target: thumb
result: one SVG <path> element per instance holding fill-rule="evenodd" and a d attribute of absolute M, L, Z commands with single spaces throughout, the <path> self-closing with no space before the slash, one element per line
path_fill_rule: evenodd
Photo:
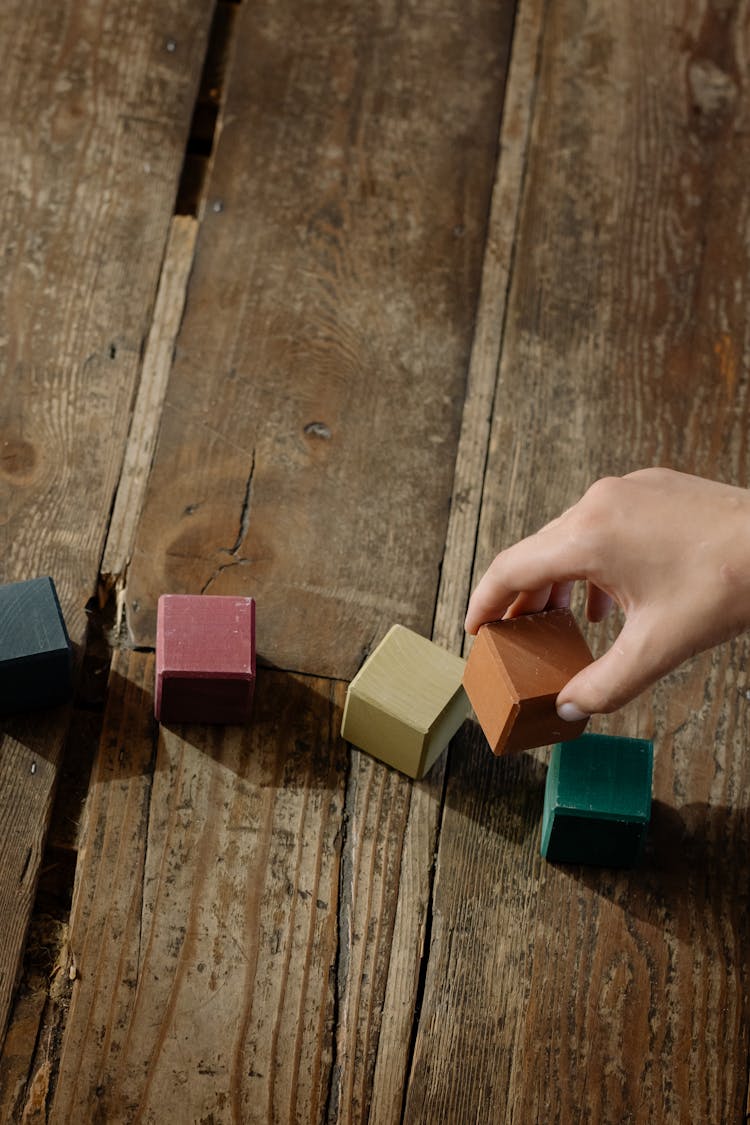
<path fill-rule="evenodd" d="M 658 641 L 658 632 L 653 636 L 651 630 L 638 625 L 629 619 L 611 647 L 602 657 L 587 666 L 567 683 L 557 697 L 556 706 L 559 715 L 565 722 L 577 721 L 596 713 L 610 713 L 631 701 L 677 663 Z"/>

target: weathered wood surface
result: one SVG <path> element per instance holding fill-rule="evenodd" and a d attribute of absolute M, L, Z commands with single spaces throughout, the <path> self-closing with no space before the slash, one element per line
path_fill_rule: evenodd
<path fill-rule="evenodd" d="M 548 867 L 538 857 L 545 753 L 494 762 L 471 736 L 452 753 L 437 861 L 430 950 L 405 1113 L 406 1121 L 740 1121 L 745 1111 L 748 1048 L 747 887 L 750 876 L 747 641 L 741 641 L 670 676 L 658 690 L 595 728 L 656 738 L 655 807 L 650 850 L 642 871 L 621 874 Z M 532 134 L 499 374 L 477 550 L 477 575 L 501 546 L 534 529 L 575 500 L 594 477 L 659 462 L 747 484 L 749 205 L 747 192 L 750 26 L 743 5 L 614 5 L 567 0 L 547 7 Z"/>
<path fill-rule="evenodd" d="M 253 725 L 242 728 L 195 726 L 156 730 L 153 720 L 153 657 L 135 653 L 115 658 L 100 753 L 95 764 L 69 939 L 77 973 L 50 1122 L 100 1120 L 161 1122 L 167 1105 L 180 1121 L 315 1121 L 324 1119 L 331 1070 L 338 938 L 337 911 L 346 750 L 338 736 L 344 692 L 341 684 L 267 671 L 259 673 Z"/>
<path fill-rule="evenodd" d="M 127 435 L 129 411 L 172 209 L 211 7 L 193 0 L 172 0 L 158 6 L 134 0 L 112 6 L 98 0 L 57 3 L 8 1 L 0 13 L 3 65 L 0 69 L 0 248 L 3 263 L 0 288 L 0 581 L 10 581 L 49 573 L 54 575 L 72 641 L 79 647 L 85 637 L 85 604 L 95 589 L 107 521 Z M 4 726 L 0 757 L 0 903 L 6 923 L 0 930 L 0 1034 L 4 1030 L 34 890 L 67 718 L 65 714 Z"/>
<path fill-rule="evenodd" d="M 431 331 L 432 395 L 460 392 L 482 230 L 476 203 L 489 184 L 477 167 L 498 108 L 485 86 L 502 61 L 502 35 L 485 54 L 467 40 L 507 26 L 499 8 L 462 9 L 443 22 L 405 10 L 291 7 L 241 6 L 227 115 L 178 349 L 128 597 L 136 639 L 149 642 L 149 600 L 163 581 L 221 592 L 246 574 L 264 584 L 269 631 L 299 604 L 298 641 L 269 633 L 268 656 L 330 670 L 332 623 L 367 622 L 346 662 L 401 613 L 446 646 L 458 650 L 468 586 L 500 546 L 554 515 L 597 475 L 661 461 L 746 484 L 748 353 L 746 200 L 748 24 L 744 9 L 523 0 L 519 7 L 439 593 L 434 605 L 458 428 L 455 402 L 443 404 L 450 433 L 422 508 L 410 512 L 409 530 L 429 528 L 407 585 L 399 574 L 403 542 L 351 535 L 345 574 L 321 553 L 338 521 L 356 528 L 351 497 L 331 511 L 345 471 L 359 483 L 378 468 L 392 493 L 417 486 L 433 425 L 415 428 L 411 347 Z M 689 666 L 599 729 L 657 738 L 654 821 L 645 866 L 628 874 L 551 867 L 538 857 L 546 752 L 494 760 L 475 729 L 465 728 L 442 763 L 416 786 L 338 741 L 344 683 L 262 669 L 252 727 L 155 729 L 151 717 L 151 656 L 118 652 L 89 799 L 69 940 L 76 978 L 59 1070 L 44 1057 L 27 1088 L 53 1121 L 163 1121 L 165 1108 L 184 1121 L 632 1122 L 741 1121 L 746 1105 L 750 981 L 746 967 L 750 775 L 747 763 L 748 643 L 740 641 Z M 446 112 L 438 73 L 483 125 L 461 182 L 440 163 L 432 113 Z M 38 1009 L 35 997 L 19 1015 L 17 1053 L 0 1062 L 0 1111 L 17 1104 Z M 293 542 L 310 569 L 303 582 L 272 536 L 289 533 L 284 504 L 300 528 Z M 468 221 L 458 261 L 441 222 L 458 201 Z M 403 345 L 405 287 L 413 286 L 411 336 L 379 383 L 380 367 Z M 354 457 L 349 420 L 361 447 L 368 427 L 385 452 Z M 454 274 L 434 282 L 435 246 Z M 384 591 L 382 604 L 363 584 L 367 566 Z M 130 436 L 132 452 L 151 412 L 142 410 Z M 448 114 L 445 143 L 457 144 L 457 121 Z M 410 217 L 402 245 L 394 215 Z M 287 585 L 272 595 L 275 567 Z"/>
<path fill-rule="evenodd" d="M 0 1124 L 5 1125 L 31 1125 L 36 1119 L 30 1111 L 56 1074 L 70 990 L 68 935 L 69 908 L 75 874 L 80 823 L 87 793 L 92 761 L 98 747 L 102 716 L 100 711 L 76 709 L 73 714 L 56 780 L 54 805 L 44 848 L 38 863 L 40 871 L 36 895 L 26 936 L 19 976 L 4 1042 L 0 1048 Z"/>
<path fill-rule="evenodd" d="M 427 5 L 273 2 L 242 6 L 223 119 L 155 460 L 129 578 L 128 617 L 137 644 L 153 644 L 155 607 L 159 592 L 250 593 L 259 600 L 258 651 L 276 666 L 350 678 L 371 646 L 395 620 L 429 634 L 439 576 L 495 158 L 512 3 L 502 0 L 435 0 Z"/>
<path fill-rule="evenodd" d="M 343 888 L 342 914 L 352 920 L 342 927 L 342 961 L 338 1056 L 349 1061 L 337 1074 L 340 1121 L 392 1122 L 400 1119 L 411 1065 L 412 1038 L 429 941 L 433 866 L 442 809 L 446 757 L 439 761 L 424 781 L 415 785 L 381 773 L 379 766 L 356 752 L 353 756 L 346 802 L 350 828 L 344 848 L 345 869 L 353 873 Z M 504 100 L 498 162 L 485 248 L 482 281 L 455 469 L 449 521 L 432 636 L 434 641 L 457 653 L 463 642 L 463 614 L 468 599 L 504 318 L 504 303 L 512 265 L 514 240 L 524 174 L 539 43 L 542 30 L 543 2 L 522 4 L 515 15 L 509 73 Z M 371 898 L 380 904 L 380 926 L 367 925 L 372 913 Z M 353 890 L 364 879 L 368 883 L 368 899 Z"/>

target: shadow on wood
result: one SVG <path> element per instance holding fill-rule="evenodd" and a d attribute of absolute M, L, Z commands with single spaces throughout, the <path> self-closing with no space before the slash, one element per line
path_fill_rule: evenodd
<path fill-rule="evenodd" d="M 342 706 L 337 702 L 331 704 L 330 695 L 333 682 L 293 674 L 265 666 L 258 669 L 252 717 L 246 725 L 205 724 L 161 724 L 162 730 L 169 732 L 240 775 L 245 772 L 247 757 L 261 750 L 265 757 L 271 749 L 275 767 L 261 784 L 276 784 L 274 778 L 283 776 L 283 787 L 327 787 L 330 783 L 330 754 L 321 752 L 319 724 L 324 708 L 327 715 L 328 736 L 335 740 L 341 728 Z M 238 753 L 226 753 L 230 743 Z"/>
<path fill-rule="evenodd" d="M 449 807 L 472 819 L 483 831 L 492 833 L 501 841 L 520 844 L 534 835 L 541 820 L 547 766 L 542 759 L 526 752 L 497 757 L 492 754 L 482 730 L 475 721 L 468 720 L 451 744 L 449 774 L 446 802 Z"/>
<path fill-rule="evenodd" d="M 705 947 L 707 953 L 715 953 L 716 931 L 730 925 L 736 941 L 744 945 L 748 930 L 748 902 L 746 884 L 750 843 L 750 809 L 712 806 L 705 802 L 695 802 L 677 809 L 660 800 L 655 800 L 644 855 L 640 865 L 631 871 L 600 870 L 579 866 L 558 867 L 570 879 L 619 907 L 625 914 L 659 930 L 672 930 L 680 940 Z M 702 926 L 696 927 L 696 908 L 700 913 Z"/>

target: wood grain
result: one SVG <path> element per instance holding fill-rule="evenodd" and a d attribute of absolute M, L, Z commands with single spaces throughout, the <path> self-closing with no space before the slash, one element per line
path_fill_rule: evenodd
<path fill-rule="evenodd" d="M 130 427 L 131 440 L 127 441 L 100 571 L 105 594 L 114 587 L 123 585 L 145 496 L 148 475 L 153 457 L 174 347 L 184 309 L 187 285 L 197 234 L 197 222 L 192 216 L 178 215 L 172 219 L 169 238 L 159 279 L 159 286 L 145 350 Z"/>
<path fill-rule="evenodd" d="M 635 1122 L 740 1119 L 745 1110 L 748 1042 L 747 972 L 741 951 L 747 936 L 748 800 L 746 641 L 695 661 L 600 729 L 656 739 L 655 808 L 649 855 L 639 873 L 611 873 L 545 866 L 538 855 L 545 752 L 494 763 L 472 737 L 452 754 L 437 864 L 430 950 L 404 1120 L 446 1120 Z M 748 403 L 747 226 L 747 65 L 750 27 L 744 7 L 581 4 L 572 0 L 548 7 L 532 134 L 504 336 L 477 548 L 476 577 L 498 549 L 559 513 L 597 476 L 660 462 L 745 484 Z M 595 637 L 598 648 L 614 639 L 612 627 Z"/>
<path fill-rule="evenodd" d="M 47 11 L 42 4 L 3 6 L 3 41 L 12 44 L 3 72 L 0 126 L 4 151 L 1 227 L 5 267 L 2 279 L 5 319 L 2 343 L 2 434 L 3 580 L 47 570 L 55 574 L 74 639 L 80 640 L 84 624 L 83 604 L 89 595 L 122 450 L 140 350 L 158 273 L 194 82 L 191 71 L 201 47 L 202 12 L 191 16 L 188 3 L 166 5 L 156 15 L 137 3 L 124 4 L 103 28 L 103 6 L 68 3 Z M 164 48 L 168 28 L 181 20 L 188 37 L 179 66 Z"/>
<path fill-rule="evenodd" d="M 498 150 L 499 154 L 484 256 L 482 282 L 454 479 L 449 522 L 432 639 L 458 653 L 464 644 L 463 621 L 470 585 L 507 296 L 526 163 L 538 57 L 543 29 L 544 2 L 521 3 L 516 11 Z M 446 759 L 441 760 L 424 783 L 411 789 L 400 861 L 400 875 L 386 979 L 373 990 L 373 1005 L 383 996 L 382 1021 L 373 1071 L 370 1113 L 371 1122 L 388 1122 L 400 1119 L 411 1065 L 412 1033 L 418 1015 L 425 959 L 430 941 L 434 861 L 442 808 Z M 464 745 L 459 739 L 449 753 Z"/>
<path fill-rule="evenodd" d="M 269 659 L 350 669 L 396 616 L 428 633 L 444 544 L 432 639 L 458 653 L 468 588 L 499 547 L 552 517 L 597 475 L 659 460 L 747 484 L 748 320 L 748 11 L 742 4 L 609 5 L 602 0 L 522 0 L 518 11 L 461 437 L 458 419 L 493 160 L 510 8 L 491 6 L 295 5 L 241 5 L 230 95 L 127 598 L 136 641 L 149 643 L 149 598 L 165 589 L 264 591 Z M 262 668 L 251 728 L 153 728 L 151 656 L 118 652 L 88 803 L 71 925 L 73 996 L 60 1061 L 43 1044 L 28 1075 L 40 1000 L 30 996 L 0 1067 L 0 1114 L 27 1110 L 51 1121 L 230 1121 L 635 1123 L 741 1121 L 746 1105 L 750 982 L 747 961 L 750 807 L 748 642 L 741 640 L 691 664 L 598 730 L 656 738 L 655 807 L 646 861 L 635 873 L 546 866 L 538 853 L 546 752 L 493 759 L 476 727 L 464 728 L 432 773 L 416 786 L 338 740 L 344 683 Z M 126 435 L 138 361 L 84 377 L 70 356 L 100 328 L 108 363 L 108 307 L 120 301 L 127 362 L 145 335 L 167 228 L 151 213 L 167 195 L 132 196 L 157 243 L 145 249 L 102 173 L 88 165 L 88 141 L 59 115 L 69 96 L 31 56 L 36 43 L 76 81 L 90 44 L 137 15 L 129 1 L 114 14 L 80 2 L 54 13 L 32 7 L 18 50 L 43 90 L 30 150 L 4 174 L 35 185 L 27 166 L 53 151 L 71 199 L 101 191 L 69 252 L 72 276 L 101 278 L 79 294 L 63 284 L 64 223 L 40 188 L 34 199 L 59 247 L 35 278 L 51 328 L 47 366 L 18 368 L 3 425 L 24 425 L 1 445 L 13 532 L 9 577 L 30 561 L 62 566 L 79 644 L 107 514 Z M 66 717 L 55 728 L 15 721 L 0 756 L 1 951 L 21 947 Z M 181 289 L 133 421 L 123 487 L 142 478 L 155 430 Z M 132 71 L 156 105 L 167 82 L 184 81 L 181 26 L 168 51 L 156 31 L 177 9 L 142 16 L 153 59 Z M 119 62 L 87 70 L 102 102 L 74 119 L 102 129 L 128 77 Z M 30 232 L 17 265 L 21 325 L 36 349 L 43 335 L 29 308 L 36 247 Z M 133 118 L 141 154 L 180 117 L 166 94 L 165 113 Z M 138 159 L 123 142 L 107 170 L 116 193 L 137 180 Z M 113 573 L 122 574 L 139 502 L 123 501 L 112 530 L 123 529 Z M 80 464 L 69 411 L 75 406 L 86 442 L 101 420 L 117 422 Z M 118 225 L 111 244 L 97 229 L 98 216 Z M 0 1004 L 13 986 L 0 957 Z M 611 625 L 590 635 L 599 649 L 615 635 Z M 118 259 L 97 257 L 100 236 Z"/>
<path fill-rule="evenodd" d="M 2 469 L 0 476 L 4 539 L 0 575 L 4 581 L 49 572 L 55 577 L 73 641 L 81 641 L 85 625 L 84 605 L 92 591 L 124 448 L 131 403 L 166 240 L 210 11 L 193 0 L 173 0 L 156 8 L 134 0 L 116 6 L 71 0 L 60 5 L 10 3 L 3 6 L 1 36 L 10 47 L 0 83 L 0 133 L 4 155 L 0 216 L 4 267 L 0 282 L 4 312 L 2 344 Z M 176 49 L 166 49 L 172 35 Z"/>
<path fill-rule="evenodd" d="M 458 653 L 466 647 L 463 623 L 474 566 L 476 541 L 486 469 L 501 350 L 528 152 L 540 49 L 544 28 L 545 0 L 524 0 L 515 10 L 498 148 L 498 157 L 484 250 L 480 296 L 477 311 L 456 461 L 445 549 L 433 629 L 433 640 Z"/>
<path fill-rule="evenodd" d="M 259 600 L 258 651 L 276 666 L 348 678 L 394 620 L 429 634 L 439 576 L 494 163 L 511 4 L 436 0 L 425 6 L 284 2 L 245 5 L 240 13 L 222 125 L 159 442 L 129 579 L 128 614 L 136 644 L 153 644 L 155 599 L 160 592 L 250 593 Z"/>
<path fill-rule="evenodd" d="M 56 4 L 10 0 L 0 12 L 0 39 L 6 47 L 0 78 L 0 249 L 4 266 L 0 278 L 0 582 L 53 574 L 72 641 L 80 647 L 86 631 L 85 604 L 96 587 L 98 564 L 126 437 L 129 412 L 167 233 L 210 10 L 194 0 L 171 0 L 157 7 L 135 0 L 115 5 L 77 0 Z M 0 933 L 0 1036 L 4 1031 L 33 895 L 67 717 L 4 727 L 0 756 L 0 898 L 7 923 Z"/>
<path fill-rule="evenodd" d="M 24 941 L 35 893 L 45 834 L 49 819 L 61 744 L 67 721 L 68 709 L 55 709 L 39 716 L 21 716 L 3 721 L 0 764 L 0 915 L 4 920 L 0 933 L 0 1030 L 4 1033 L 21 959 Z"/>
<path fill-rule="evenodd" d="M 342 856 L 343 872 L 339 928 L 338 995 L 335 1063 L 332 1074 L 329 1120 L 338 1122 L 397 1121 L 399 1116 L 375 1117 L 371 1105 L 373 1076 L 379 1051 L 390 1022 L 411 1001 L 408 981 L 392 1007 L 383 1003 L 392 955 L 392 944 L 400 887 L 413 887 L 412 873 L 404 862 L 404 836 L 414 791 L 430 790 L 436 770 L 414 787 L 404 776 L 353 749 L 346 798 L 346 834 Z M 419 856 L 415 874 L 419 881 L 432 850 Z M 393 1049 L 405 1057 L 408 1051 L 408 1032 L 406 1038 L 392 1044 Z M 420 944 L 419 928 L 412 935 L 412 944 Z M 411 1009 L 406 1027 L 411 1027 Z M 418 954 L 411 960 L 418 965 Z"/>
<path fill-rule="evenodd" d="M 28 1081 L 48 993 L 46 987 L 40 986 L 19 998 L 14 1007 L 13 1019 L 9 1026 L 0 1060 L 0 1122 L 4 1125 L 12 1125 L 21 1118 L 24 1094 Z"/>
<path fill-rule="evenodd" d="M 183 1120 L 321 1120 L 330 1080 L 340 844 L 346 753 L 338 735 L 344 686 L 268 672 L 260 673 L 252 727 L 161 727 L 155 754 L 152 689 L 153 657 L 132 653 L 116 657 L 103 736 L 93 779 L 83 853 L 71 925 L 71 947 L 80 977 L 75 986 L 50 1121 L 115 1120 L 161 1121 L 165 1104 L 177 1107 Z"/>

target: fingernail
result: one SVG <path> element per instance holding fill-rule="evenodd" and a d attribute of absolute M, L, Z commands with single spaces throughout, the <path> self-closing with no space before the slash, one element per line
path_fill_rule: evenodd
<path fill-rule="evenodd" d="M 566 702 L 557 706 L 557 712 L 560 718 L 566 722 L 579 722 L 589 718 L 589 715 L 572 702 Z"/>

